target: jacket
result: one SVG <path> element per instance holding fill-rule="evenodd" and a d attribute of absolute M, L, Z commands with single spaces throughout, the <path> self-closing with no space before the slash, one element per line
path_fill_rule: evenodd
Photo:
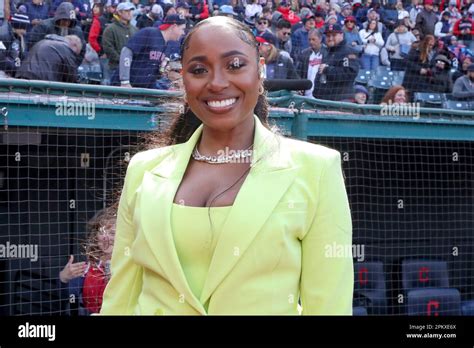
<path fill-rule="evenodd" d="M 73 83 L 77 82 L 78 76 L 77 71 L 78 65 L 77 60 L 77 56 L 68 45 L 68 43 L 63 37 L 55 35 L 49 35 L 44 39 L 37 43 L 29 52 L 26 58 L 22 63 L 21 67 L 17 71 L 17 78 L 21 78 L 31 80 L 40 80 L 62 82 L 69 82 Z"/>
<path fill-rule="evenodd" d="M 438 17 L 434 11 L 427 11 L 424 9 L 417 15 L 416 19 L 416 23 L 415 28 L 419 29 L 422 36 L 425 36 L 429 34 L 434 35 L 434 32 L 435 26 L 438 20 Z"/>
<path fill-rule="evenodd" d="M 187 167 L 191 153 L 202 132 L 202 124 L 185 143 L 142 152 L 134 156 L 129 164 L 117 214 L 116 234 L 111 263 L 111 278 L 105 290 L 101 313 L 106 315 L 127 314 L 213 315 L 228 314 L 297 314 L 298 297 L 302 297 L 302 314 L 319 314 L 348 315 L 352 314 L 353 264 L 352 257 L 329 257 L 327 246 L 351 247 L 352 241 L 352 226 L 339 153 L 325 147 L 281 137 L 270 131 L 255 117 L 254 150 L 257 155 L 228 215 L 213 256 L 200 298 L 196 297 L 190 289 L 178 258 L 170 225 L 170 215 L 173 199 Z M 203 307 L 208 302 L 208 311 Z"/>
<path fill-rule="evenodd" d="M 102 47 L 104 52 L 109 60 L 109 65 L 111 69 L 117 68 L 119 64 L 121 51 L 130 38 L 137 32 L 136 28 L 130 24 L 126 25 L 119 21 L 120 20 L 115 19 L 112 24 L 108 25 L 103 32 L 102 39 Z"/>
<path fill-rule="evenodd" d="M 279 51 L 279 55 L 276 61 L 270 63 L 274 63 L 274 73 L 272 79 L 298 79 L 300 78 L 297 73 L 294 65 L 290 57 L 285 54 L 280 53 Z M 270 64 L 269 62 L 267 66 Z"/>
<path fill-rule="evenodd" d="M 301 52 L 296 62 L 296 68 L 297 72 L 302 79 L 307 79 L 308 70 L 309 62 L 310 57 L 314 50 L 310 47 Z M 327 47 L 322 45 L 319 51 L 322 54 L 323 60 L 327 54 Z M 313 83 L 314 85 L 314 81 L 310 81 Z"/>
<path fill-rule="evenodd" d="M 329 66 L 318 76 L 325 75 L 326 79 L 326 83 L 322 83 L 319 81 L 315 81 L 313 93 L 313 96 L 318 99 L 339 100 L 348 99 L 353 96 L 353 84 L 359 70 L 359 61 L 354 51 L 349 46 L 348 48 L 344 39 L 339 45 L 328 48 L 328 53 L 322 63 Z"/>
<path fill-rule="evenodd" d="M 452 93 L 454 97 L 460 99 L 464 99 L 474 101 L 474 83 L 470 81 L 468 76 L 466 75 L 460 77 L 455 81 Z"/>
<path fill-rule="evenodd" d="M 80 54 L 77 58 L 79 64 L 81 63 L 85 55 L 86 45 L 83 34 L 82 29 L 77 25 L 77 21 L 75 17 L 74 6 L 68 2 L 62 2 L 56 10 L 54 18 L 44 20 L 33 28 L 29 34 L 28 41 L 29 50 L 38 42 L 44 39 L 48 35 L 54 34 L 62 36 L 71 35 L 76 35 L 81 39 L 83 46 Z M 61 19 L 67 19 L 71 20 L 71 24 L 67 29 L 67 33 L 62 33 L 58 25 Z"/>

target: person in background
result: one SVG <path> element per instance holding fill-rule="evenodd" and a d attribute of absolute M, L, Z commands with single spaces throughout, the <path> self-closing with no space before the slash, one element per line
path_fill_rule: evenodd
<path fill-rule="evenodd" d="M 325 26 L 324 16 L 325 17 L 324 13 L 320 11 L 316 11 L 314 14 L 315 20 L 315 28 L 323 30 L 325 29 L 320 29 Z"/>
<path fill-rule="evenodd" d="M 337 15 L 338 17 L 338 22 L 342 27 L 348 17 L 352 17 L 353 15 L 352 11 L 352 7 L 350 3 L 344 3 L 342 6 L 341 12 Z"/>
<path fill-rule="evenodd" d="M 310 14 L 302 19 L 303 27 L 297 30 L 293 33 L 291 37 L 292 43 L 292 50 L 291 55 L 295 60 L 301 51 L 309 47 L 309 43 L 308 36 L 310 30 L 315 28 L 315 19 L 314 15 Z"/>
<path fill-rule="evenodd" d="M 343 28 L 344 36 L 345 41 L 347 46 L 353 49 L 355 53 L 359 55 L 362 53 L 364 45 L 360 37 L 358 28 L 356 24 L 356 20 L 354 16 L 350 16 L 345 19 Z"/>
<path fill-rule="evenodd" d="M 407 90 L 402 86 L 400 85 L 395 85 L 390 88 L 386 93 L 382 99 L 381 104 L 381 105 L 394 104 L 404 104 L 408 102 L 409 98 Z"/>
<path fill-rule="evenodd" d="M 104 10 L 103 6 L 99 3 L 94 3 L 92 10 L 93 17 L 91 27 L 89 31 L 88 40 L 91 46 L 97 53 L 100 57 L 103 53 L 102 42 L 102 38 L 103 32 L 108 23 L 106 18 L 103 14 L 103 10 Z"/>
<path fill-rule="evenodd" d="M 8 24 L 8 28 L 0 34 L 0 42 L 2 42 L 4 47 L 0 51 L 0 71 L 8 75 L 2 77 L 14 77 L 18 68 L 20 67 L 22 62 L 26 55 L 26 46 L 25 37 L 27 29 L 30 25 L 30 21 L 28 15 L 16 13 L 11 18 L 11 23 Z"/>
<path fill-rule="evenodd" d="M 457 68 L 457 69 L 452 75 L 452 79 L 453 83 L 460 77 L 466 74 L 467 74 L 467 69 L 470 64 L 474 63 L 474 57 L 470 55 L 466 55 L 462 57 L 461 57 L 459 61 L 460 63 Z"/>
<path fill-rule="evenodd" d="M 433 0 L 424 0 L 424 8 L 418 14 L 416 18 L 416 22 L 415 26 L 420 32 L 422 37 L 429 35 L 434 35 L 434 31 L 436 23 L 438 22 L 438 18 L 437 14 L 433 10 Z"/>
<path fill-rule="evenodd" d="M 323 59 L 327 54 L 327 48 L 322 44 L 323 36 L 320 30 L 315 28 L 309 32 L 309 47 L 303 50 L 299 56 L 296 62 L 296 68 L 298 75 L 302 78 L 309 79 L 312 83 L 312 87 L 304 92 L 305 97 L 313 97 L 313 91 L 316 77 L 318 73 L 320 65 L 322 64 Z"/>
<path fill-rule="evenodd" d="M 78 65 L 80 65 L 84 57 L 86 48 L 86 42 L 85 42 L 82 29 L 77 25 L 76 12 L 74 6 L 69 2 L 62 2 L 58 7 L 53 18 L 47 19 L 40 22 L 40 23 L 33 27 L 28 36 L 28 48 L 30 51 L 36 43 L 42 40 L 48 35 L 54 34 L 60 36 L 68 36 L 73 35 L 79 37 L 82 42 L 82 50 L 78 56 L 77 55 Z"/>
<path fill-rule="evenodd" d="M 156 88 L 156 81 L 160 79 L 164 68 L 168 62 L 165 61 L 168 43 L 174 41 L 179 41 L 184 34 L 186 19 L 176 14 L 165 17 L 162 24 L 158 27 L 148 27 L 140 30 L 131 38 L 123 48 L 120 57 L 120 66 L 119 71 L 120 75 L 121 87 L 127 87 Z"/>
<path fill-rule="evenodd" d="M 60 36 L 52 34 L 46 36 L 46 38 L 36 43 L 30 51 L 17 71 L 16 77 L 29 80 L 40 80 L 56 82 L 66 82 L 73 83 L 77 82 L 78 76 L 77 69 L 79 65 L 78 57 L 82 49 L 82 42 L 80 38 L 74 35 Z"/>
<path fill-rule="evenodd" d="M 118 5 L 117 10 L 113 23 L 107 26 L 108 27 L 104 30 L 102 42 L 104 53 L 106 54 L 109 61 L 109 68 L 111 72 L 111 83 L 116 86 L 119 82 L 119 66 L 121 50 L 128 41 L 138 30 L 130 24 L 131 14 L 131 10 L 135 7 L 130 3 L 125 2 Z"/>
<path fill-rule="evenodd" d="M 208 6 L 205 2 L 204 0 L 191 0 L 191 4 L 190 13 L 191 15 L 190 19 L 191 19 L 196 23 L 209 17 L 209 11 Z"/>
<path fill-rule="evenodd" d="M 328 54 L 323 59 L 314 83 L 313 96 L 318 99 L 337 100 L 343 100 L 351 98 L 353 94 L 353 84 L 359 70 L 359 61 L 356 55 L 351 48 L 346 45 L 341 25 L 335 24 L 327 26 L 325 30 L 326 40 L 326 44 L 328 48 Z"/>
<path fill-rule="evenodd" d="M 429 91 L 431 63 L 436 53 L 435 46 L 436 41 L 433 35 L 427 35 L 417 46 L 413 45 L 405 62 L 406 66 L 406 71 L 402 85 L 408 90 L 412 92 L 424 92 Z"/>
<path fill-rule="evenodd" d="M 142 28 L 154 26 L 155 23 L 161 18 L 163 14 L 163 10 L 159 4 L 154 4 L 152 7 L 150 12 L 140 17 L 137 21 L 137 29 L 142 29 Z"/>
<path fill-rule="evenodd" d="M 452 34 L 452 27 L 450 22 L 451 14 L 450 12 L 446 11 L 444 11 L 441 16 L 441 19 L 436 23 L 434 31 L 434 36 L 438 38 L 442 38 Z"/>
<path fill-rule="evenodd" d="M 111 276 L 110 263 L 112 253 L 115 239 L 116 221 L 116 209 L 110 208 L 105 208 L 96 213 L 92 219 L 87 223 L 87 235 L 85 245 L 82 246 L 88 262 L 78 262 L 74 263 L 74 256 L 71 254 L 68 262 L 59 274 L 59 278 L 63 292 L 67 292 L 69 298 L 73 295 L 76 302 L 83 311 L 79 311 L 80 314 L 87 315 L 99 312 L 101 308 L 103 293 L 108 282 Z"/>
<path fill-rule="evenodd" d="M 364 44 L 363 53 L 361 57 L 361 65 L 362 69 L 367 70 L 375 70 L 379 66 L 380 60 L 380 52 L 385 43 L 380 32 L 378 32 L 378 24 L 377 20 L 369 20 L 367 29 L 363 29 L 358 33 L 361 39 L 363 44 Z"/>
<path fill-rule="evenodd" d="M 31 0 L 31 2 L 27 2 L 23 5 L 25 5 L 27 10 L 26 13 L 30 19 L 31 21 L 31 26 L 35 26 L 39 24 L 42 20 L 45 20 L 49 18 L 49 5 L 43 2 L 43 0 Z"/>
<path fill-rule="evenodd" d="M 253 30 L 253 32 L 255 36 L 259 36 L 266 32 L 270 32 L 270 21 L 262 15 L 257 15 L 255 18 L 255 27 Z"/>
<path fill-rule="evenodd" d="M 471 63 L 466 70 L 466 74 L 460 77 L 455 81 L 452 94 L 456 98 L 466 100 L 474 101 L 474 64 Z"/>
<path fill-rule="evenodd" d="M 385 47 L 389 53 L 390 61 L 390 66 L 391 70 L 400 71 L 405 70 L 405 60 L 406 60 L 412 44 L 417 40 L 415 36 L 409 31 L 404 21 L 399 19 L 398 24 L 393 33 L 388 36 L 387 41 Z"/>
<path fill-rule="evenodd" d="M 363 105 L 367 104 L 369 97 L 369 93 L 367 89 L 364 86 L 360 85 L 355 85 L 354 88 L 354 94 L 353 98 L 348 102 L 350 102 Z"/>
<path fill-rule="evenodd" d="M 453 34 L 456 35 L 459 40 L 466 41 L 472 41 L 474 38 L 474 21 L 468 13 L 464 13 L 466 14 L 463 14 L 462 18 L 456 21 L 453 28 Z"/>
<path fill-rule="evenodd" d="M 291 35 L 291 23 L 284 19 L 280 19 L 277 23 L 276 28 L 276 32 L 275 34 L 277 38 L 277 47 L 280 51 L 284 51 L 288 53 L 289 56 L 291 53 L 292 48 Z"/>
<path fill-rule="evenodd" d="M 429 86 L 427 92 L 444 93 L 451 93 L 453 88 L 452 80 L 450 74 L 451 63 L 449 59 L 444 55 L 438 54 L 435 58 L 433 64 L 431 68 L 428 72 L 429 80 Z"/>
<path fill-rule="evenodd" d="M 266 32 L 256 38 L 260 46 L 258 46 L 260 55 L 265 58 L 266 70 L 266 79 L 299 79 L 298 75 L 291 59 L 286 55 L 281 53 L 277 47 L 276 48 L 277 41 L 276 37 L 270 32 Z"/>
<path fill-rule="evenodd" d="M 258 15 L 261 15 L 262 13 L 262 6 L 260 5 L 258 0 L 252 0 L 252 1 L 248 3 L 245 7 L 245 17 L 249 19 Z"/>

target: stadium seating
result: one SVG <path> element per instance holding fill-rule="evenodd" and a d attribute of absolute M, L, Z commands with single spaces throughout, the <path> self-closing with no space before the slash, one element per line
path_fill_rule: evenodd
<path fill-rule="evenodd" d="M 438 316 L 451 315 L 461 315 L 461 307 L 460 292 L 456 289 L 419 289 L 417 290 L 412 290 L 408 292 L 407 301 L 408 302 L 407 311 L 408 315 Z"/>
<path fill-rule="evenodd" d="M 359 298 L 366 299 L 367 303 L 365 305 L 369 314 L 386 314 L 387 301 L 386 288 L 385 274 L 383 270 L 383 262 L 363 262 L 363 263 L 354 263 L 355 276 L 354 297 L 355 299 Z"/>
<path fill-rule="evenodd" d="M 353 316 L 367 316 L 368 314 L 366 308 L 362 307 L 354 307 L 353 310 Z"/>
<path fill-rule="evenodd" d="M 444 98 L 442 94 L 438 93 L 437 93 L 415 92 L 414 95 L 413 99 L 415 103 L 420 103 L 420 107 L 441 108 L 442 106 L 443 100 Z"/>
<path fill-rule="evenodd" d="M 447 263 L 443 261 L 421 260 L 403 260 L 402 265 L 402 286 L 405 291 L 409 291 L 414 289 L 427 288 L 445 288 L 449 287 L 449 279 L 447 267 Z"/>

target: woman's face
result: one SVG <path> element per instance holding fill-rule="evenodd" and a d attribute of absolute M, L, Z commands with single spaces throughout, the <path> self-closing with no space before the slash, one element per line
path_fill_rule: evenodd
<path fill-rule="evenodd" d="M 367 95 L 365 93 L 359 92 L 355 94 L 354 98 L 357 104 L 365 104 L 367 100 Z"/>
<path fill-rule="evenodd" d="M 114 242 L 115 236 L 115 230 L 116 228 L 115 221 L 108 221 L 105 225 L 100 228 L 98 232 L 98 245 L 101 251 L 105 254 L 111 254 L 113 249 Z"/>
<path fill-rule="evenodd" d="M 406 95 L 405 90 L 401 89 L 395 94 L 394 99 L 394 103 L 405 103 L 406 101 Z"/>
<path fill-rule="evenodd" d="M 233 28 L 224 22 L 206 24 L 192 34 L 184 51 L 182 60 L 183 64 L 183 81 L 189 106 L 196 116 L 209 128 L 221 131 L 229 131 L 252 116 L 258 99 L 261 79 L 258 73 L 257 52 L 255 48 L 241 39 Z"/>
<path fill-rule="evenodd" d="M 375 30 L 377 26 L 377 22 L 375 21 L 370 21 L 369 26 L 369 30 Z"/>

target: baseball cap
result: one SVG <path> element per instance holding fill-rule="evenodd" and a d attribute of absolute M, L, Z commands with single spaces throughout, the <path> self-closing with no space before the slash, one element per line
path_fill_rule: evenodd
<path fill-rule="evenodd" d="M 256 37 L 256 40 L 260 43 L 268 43 L 274 45 L 276 44 L 277 40 L 275 36 L 270 32 L 266 31 L 261 35 Z"/>
<path fill-rule="evenodd" d="M 425 0 L 424 3 L 424 5 L 433 5 L 433 0 Z"/>
<path fill-rule="evenodd" d="M 303 24 L 306 24 L 307 21 L 311 19 L 315 19 L 315 16 L 313 14 L 309 14 L 302 19 Z"/>
<path fill-rule="evenodd" d="M 160 30 L 166 30 L 171 26 L 175 24 L 178 25 L 186 24 L 186 21 L 184 17 L 180 15 L 176 14 L 171 14 L 173 15 L 168 15 L 163 21 L 161 25 L 159 27 Z"/>
<path fill-rule="evenodd" d="M 238 14 L 233 11 L 233 7 L 230 5 L 223 5 L 220 7 L 219 14 L 226 15 L 234 15 L 236 16 Z"/>
<path fill-rule="evenodd" d="M 355 23 L 356 23 L 356 20 L 354 16 L 349 16 L 345 18 L 344 23 L 351 21 Z"/>
<path fill-rule="evenodd" d="M 326 26 L 324 33 L 326 34 L 332 32 L 338 33 L 342 33 L 342 29 L 340 25 L 336 23 L 337 24 L 330 24 Z"/>
<path fill-rule="evenodd" d="M 117 5 L 117 11 L 125 11 L 135 9 L 135 7 L 132 3 L 128 2 L 123 2 Z"/>
<path fill-rule="evenodd" d="M 176 5 L 176 9 L 180 8 L 189 9 L 192 7 L 187 3 L 185 2 L 180 2 Z"/>

